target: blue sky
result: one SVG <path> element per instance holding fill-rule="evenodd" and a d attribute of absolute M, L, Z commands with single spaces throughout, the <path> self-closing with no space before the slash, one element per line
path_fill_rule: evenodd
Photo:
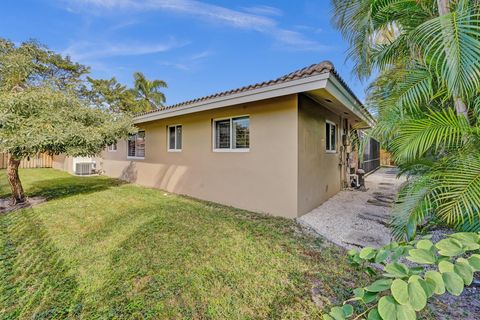
<path fill-rule="evenodd" d="M 330 24 L 331 9 L 329 0 L 232 1 L 154 0 L 135 1 L 129 0 L 4 0 L 1 4 L 0 36 L 18 42 L 33 38 L 61 53 L 70 55 L 73 60 L 90 66 L 92 76 L 98 78 L 109 78 L 114 76 L 122 83 L 131 85 L 133 71 L 142 71 L 149 77 L 165 80 L 170 87 L 166 89 L 167 105 L 217 92 L 275 78 L 284 74 L 323 60 L 330 60 L 360 99 L 364 98 L 364 85 L 351 74 L 351 65 L 345 62 L 347 44 Z"/>

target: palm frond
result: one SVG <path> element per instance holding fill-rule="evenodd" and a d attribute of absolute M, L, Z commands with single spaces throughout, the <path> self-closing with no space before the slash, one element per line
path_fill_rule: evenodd
<path fill-rule="evenodd" d="M 421 118 L 408 120 L 401 124 L 397 137 L 392 141 L 392 147 L 395 159 L 401 161 L 412 161 L 413 159 L 423 157 L 428 150 L 438 151 L 441 148 L 457 148 L 464 144 L 466 137 L 472 132 L 467 120 L 463 117 L 457 116 L 451 108 L 443 111 L 432 112 Z"/>
<path fill-rule="evenodd" d="M 432 66 L 432 72 L 436 73 L 441 81 L 445 82 L 449 92 L 464 97 L 470 97 L 475 93 L 480 85 L 480 38 L 478 37 L 480 29 L 480 15 L 477 13 L 472 13 L 468 10 L 460 10 L 449 13 L 428 21 L 420 25 L 413 33 L 412 40 L 416 46 L 423 50 L 426 64 Z"/>
<path fill-rule="evenodd" d="M 395 94 L 397 100 L 396 103 L 400 105 L 400 107 L 412 110 L 414 109 L 418 110 L 418 106 L 426 105 L 431 100 L 434 91 L 432 74 L 421 66 L 416 64 L 404 73 L 404 81 L 399 82 L 397 86 L 397 91 Z"/>
<path fill-rule="evenodd" d="M 470 154 L 465 156 L 457 155 L 448 160 L 436 173 L 435 177 L 438 182 L 434 190 L 435 195 L 434 198 L 438 206 L 438 215 L 446 222 L 453 225 L 457 222 L 463 222 L 467 219 L 471 223 L 480 216 L 480 153 L 475 154 Z"/>
<path fill-rule="evenodd" d="M 428 216 L 432 213 L 433 205 L 431 198 L 431 187 L 432 183 L 431 178 L 428 176 L 420 176 L 405 183 L 400 190 L 397 200 L 393 208 L 391 226 L 393 237 L 397 240 L 410 240 L 415 237 L 417 226 L 423 223 Z"/>

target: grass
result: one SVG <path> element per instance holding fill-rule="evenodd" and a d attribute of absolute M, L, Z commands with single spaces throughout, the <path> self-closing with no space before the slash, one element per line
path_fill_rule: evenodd
<path fill-rule="evenodd" d="M 322 310 L 313 300 L 324 304 L 325 308 L 344 299 L 355 284 L 352 279 L 366 278 L 348 265 L 343 251 L 302 233 L 293 221 L 266 216 L 128 184 L 104 177 L 76 177 L 50 169 L 26 169 L 20 172 L 28 196 L 46 196 L 50 200 L 33 208 L 0 215 L 0 319 L 48 319 L 71 318 L 94 319 L 253 319 L 275 318 L 302 319 L 320 318 Z M 4 171 L 0 171 L 0 197 L 6 197 L 10 194 Z M 319 293 L 312 299 L 312 289 L 314 285 Z"/>

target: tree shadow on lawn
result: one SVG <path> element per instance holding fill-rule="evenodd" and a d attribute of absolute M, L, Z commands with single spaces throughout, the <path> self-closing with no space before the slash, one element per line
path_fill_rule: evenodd
<path fill-rule="evenodd" d="M 0 319 L 45 319 L 78 318 L 82 309 L 82 299 L 78 291 L 78 283 L 61 257 L 59 252 L 53 243 L 41 221 L 37 219 L 32 209 L 26 209 L 0 217 Z"/>
<path fill-rule="evenodd" d="M 98 176 L 92 177 L 82 177 L 73 176 L 69 177 L 66 177 L 33 181 L 25 186 L 27 197 L 42 197 L 48 200 L 58 199 L 81 194 L 89 194 L 105 190 L 125 184 L 126 182 L 116 179 Z M 9 197 L 10 195 L 7 190 L 2 190 L 0 197 L 5 198 Z"/>
<path fill-rule="evenodd" d="M 361 277 L 348 265 L 343 250 L 330 246 L 313 248 L 315 240 L 298 239 L 293 230 L 296 223 L 287 220 L 263 217 L 243 210 L 227 213 L 229 208 L 217 205 L 206 208 L 203 203 L 181 198 L 177 204 L 167 203 L 154 208 L 155 213 L 149 221 L 143 224 L 113 251 L 109 268 L 109 277 L 96 300 L 103 309 L 99 310 L 86 305 L 84 316 L 88 317 L 94 315 L 109 318 L 266 318 L 315 318 L 320 317 L 323 306 L 316 305 L 312 299 L 312 278 L 322 282 L 322 297 L 327 305 L 337 298 L 343 299 L 350 294 L 350 285 Z M 259 221 L 271 221 L 267 225 Z M 286 231 L 289 223 L 291 231 Z"/>
<path fill-rule="evenodd" d="M 37 181 L 31 184 L 28 190 L 28 196 L 37 196 L 44 197 L 48 200 L 64 198 L 69 196 L 83 194 L 89 194 L 105 190 L 125 184 L 123 181 L 115 179 L 103 177 L 77 177 L 74 176 L 70 177 Z"/>

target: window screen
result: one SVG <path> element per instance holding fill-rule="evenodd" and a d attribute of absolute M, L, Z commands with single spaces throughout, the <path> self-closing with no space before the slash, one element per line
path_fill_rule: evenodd
<path fill-rule="evenodd" d="M 229 149 L 230 147 L 230 119 L 226 119 L 228 120 L 220 120 L 215 122 L 215 148 L 220 149 Z"/>
<path fill-rule="evenodd" d="M 168 130 L 169 150 L 181 150 L 182 148 L 182 126 L 180 125 L 174 125 L 176 126 L 172 126 L 168 127 Z"/>
<path fill-rule="evenodd" d="M 336 129 L 336 125 L 330 122 L 326 122 L 326 140 L 325 138 L 326 144 L 326 150 L 329 151 L 336 151 L 336 136 L 337 134 Z"/>
<path fill-rule="evenodd" d="M 143 158 L 145 155 L 145 131 L 140 131 L 136 134 L 130 135 L 128 139 L 128 153 L 127 153 L 129 157 L 136 157 Z"/>

